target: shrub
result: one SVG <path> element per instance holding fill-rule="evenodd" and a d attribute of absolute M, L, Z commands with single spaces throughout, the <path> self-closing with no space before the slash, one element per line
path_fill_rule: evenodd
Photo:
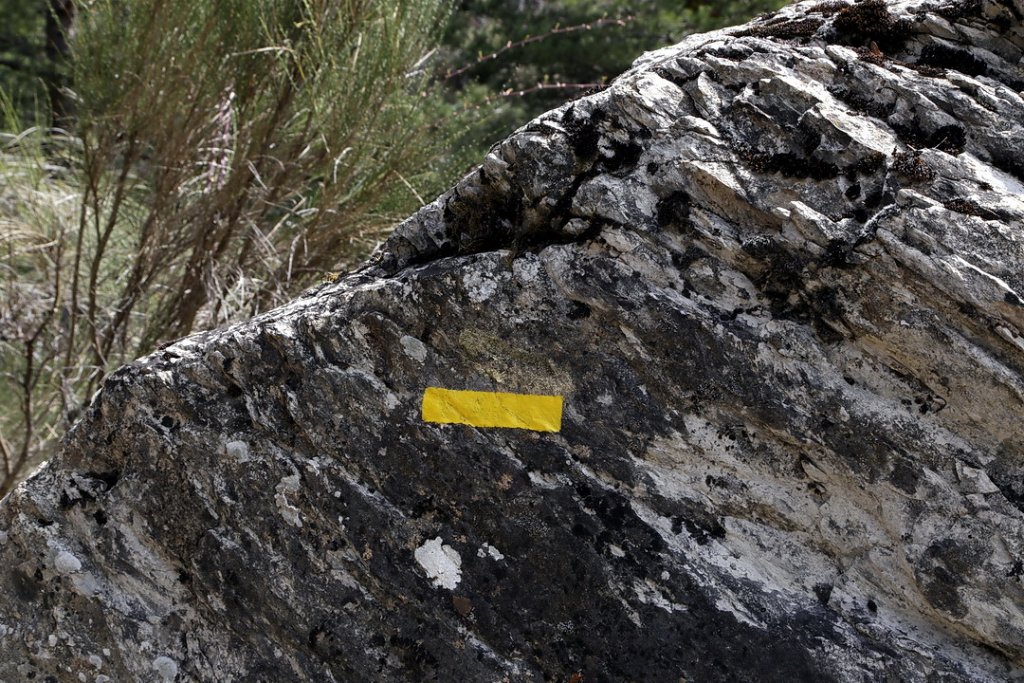
<path fill-rule="evenodd" d="M 328 271 L 355 260 L 381 230 L 415 207 L 444 147 L 451 124 L 422 67 L 447 8 L 436 0 L 94 0 L 79 7 L 69 65 L 75 118 L 73 137 L 51 136 L 36 128 L 4 141 L 0 171 L 9 181 L 1 193 L 0 272 L 7 293 L 0 307 L 0 367 L 15 390 L 0 405 L 0 497 L 26 464 L 42 458 L 109 369 L 193 330 L 226 323 L 281 303 Z"/>

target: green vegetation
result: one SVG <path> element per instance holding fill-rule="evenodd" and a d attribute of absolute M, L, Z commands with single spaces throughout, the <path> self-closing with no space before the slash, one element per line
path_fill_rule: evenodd
<path fill-rule="evenodd" d="M 8 105 L 13 104 L 19 112 L 32 112 L 40 108 L 41 104 L 46 101 L 45 80 L 50 74 L 50 65 L 45 53 L 45 15 L 41 4 L 16 0 L 1 0 L 0 5 L 0 47 L 0 88 L 8 99 Z"/>
<path fill-rule="evenodd" d="M 453 14 L 442 45 L 448 67 L 447 85 L 465 98 L 491 102 L 486 123 L 474 130 L 485 147 L 519 125 L 567 100 L 604 86 L 646 51 L 673 44 L 689 34 L 711 30 L 743 22 L 760 13 L 775 10 L 786 4 L 786 0 L 727 0 L 720 2 L 692 0 L 558 0 L 462 0 Z"/>
<path fill-rule="evenodd" d="M 266 0 L 174 0 L 94 0 L 77 17 L 70 65 L 75 123 L 72 137 L 34 127 L 3 139 L 0 251 L 0 357 L 6 387 L 0 419 L 0 448 L 5 478 L 46 451 L 110 369 L 179 336 L 254 314 L 288 299 L 325 271 L 351 259 L 384 228 L 417 206 L 419 191 L 433 178 L 447 138 L 437 125 L 444 102 L 424 72 L 413 75 L 446 11 L 434 0 Z"/>
<path fill-rule="evenodd" d="M 694 30 L 713 28 L 782 4 L 780 0 L 739 0 L 711 5 L 645 0 L 625 14 L 610 0 L 466 0 L 453 9 L 442 0 L 93 0 L 76 4 L 73 0 L 0 1 L 0 111 L 0 358 L 0 497 L 31 465 L 45 458 L 111 369 L 179 336 L 244 318 L 275 306 L 334 270 L 345 269 L 361 258 L 387 228 L 452 182 L 495 139 L 562 100 L 602 86 L 645 49 L 657 47 Z"/>

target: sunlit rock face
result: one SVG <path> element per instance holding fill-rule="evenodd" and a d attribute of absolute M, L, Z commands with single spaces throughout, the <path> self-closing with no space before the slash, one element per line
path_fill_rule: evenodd
<path fill-rule="evenodd" d="M 1024 35 L 1021 1 L 805 2 L 740 28 L 704 35 L 644 56 L 608 89 L 535 119 L 503 142 L 460 184 L 402 224 L 362 270 L 243 325 L 183 340 L 114 373 L 54 461 L 0 504 L 0 681 L 61 681 L 1003 681 L 1024 679 Z"/>

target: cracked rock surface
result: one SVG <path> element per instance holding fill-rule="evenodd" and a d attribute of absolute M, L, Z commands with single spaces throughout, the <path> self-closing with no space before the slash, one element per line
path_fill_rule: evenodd
<path fill-rule="evenodd" d="M 743 27 L 702 35 L 644 56 L 607 90 L 549 112 L 495 146 L 476 172 L 402 224 L 362 270 L 242 325 L 189 338 L 114 372 L 53 461 L 0 504 L 0 681 L 777 681 L 1024 681 L 1024 1 L 889 1 L 801 3 Z M 564 396 L 562 429 L 555 433 L 424 423 L 419 406 L 426 386 Z"/>

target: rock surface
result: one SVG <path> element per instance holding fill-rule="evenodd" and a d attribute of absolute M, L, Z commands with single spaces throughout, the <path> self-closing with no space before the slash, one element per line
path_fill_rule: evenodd
<path fill-rule="evenodd" d="M 607 90 L 550 112 L 496 146 L 476 172 L 400 226 L 363 270 L 243 325 L 186 339 L 113 373 L 55 460 L 0 504 L 0 681 L 107 681 L 995 681 L 1024 680 L 1024 25 L 1023 0 L 803 3 L 738 29 L 704 35 L 644 56 Z M 426 386 L 564 396 L 564 416 L 559 433 L 426 423 L 419 410 Z"/>

